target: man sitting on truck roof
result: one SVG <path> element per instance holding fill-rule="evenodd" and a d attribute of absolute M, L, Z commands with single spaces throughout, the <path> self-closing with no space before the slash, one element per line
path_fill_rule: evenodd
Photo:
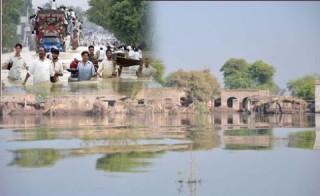
<path fill-rule="evenodd" d="M 52 0 L 51 5 L 51 9 L 53 10 L 57 10 L 57 2 L 56 4 L 55 0 Z"/>

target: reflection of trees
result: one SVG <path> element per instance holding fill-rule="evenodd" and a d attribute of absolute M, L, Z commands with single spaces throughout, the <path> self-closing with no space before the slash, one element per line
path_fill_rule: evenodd
<path fill-rule="evenodd" d="M 145 168 L 152 165 L 152 163 L 146 159 L 150 159 L 155 158 L 163 154 L 164 154 L 164 150 L 159 152 L 135 152 L 125 153 L 107 154 L 103 157 L 98 159 L 96 165 L 96 169 L 108 171 L 113 172 L 134 172 L 139 171 L 139 169 Z"/>
<path fill-rule="evenodd" d="M 268 146 L 260 146 L 252 145 L 254 146 L 247 144 L 248 145 L 244 144 L 226 144 L 225 147 L 226 150 L 269 150 L 272 148 Z"/>
<path fill-rule="evenodd" d="M 44 84 L 38 84 L 35 86 L 27 86 L 26 88 L 26 92 L 29 94 L 34 94 L 36 97 L 36 99 L 38 103 L 40 102 L 44 102 L 46 99 L 50 94 L 50 84 L 46 83 L 42 83 Z"/>
<path fill-rule="evenodd" d="M 209 130 L 205 130 L 205 131 L 200 129 L 200 130 L 195 131 L 191 131 L 189 137 L 192 140 L 193 144 L 193 150 L 206 150 L 219 147 L 220 143 L 220 139 L 219 134 L 215 131 Z"/>
<path fill-rule="evenodd" d="M 83 81 L 79 82 L 68 82 L 68 87 L 67 91 L 74 92 L 91 93 L 96 93 L 98 90 L 98 83 L 95 81 Z M 63 89 L 61 89 L 60 92 L 61 94 L 63 91 Z M 59 93 L 59 91 L 54 91 L 57 93 Z"/>
<path fill-rule="evenodd" d="M 218 147 L 220 144 L 220 138 L 218 132 L 214 131 L 212 122 L 210 120 L 207 115 L 197 115 L 194 120 L 194 124 L 190 125 L 188 129 L 189 133 L 188 138 L 192 139 L 193 145 L 193 150 L 201 150 L 203 149 L 207 150 L 209 149 Z"/>
<path fill-rule="evenodd" d="M 106 92 L 111 92 L 115 91 L 117 93 L 121 95 L 124 95 L 130 98 L 134 98 L 143 87 L 143 82 L 139 80 L 130 80 L 119 78 L 114 78 L 116 79 L 112 79 L 104 81 L 101 83 L 100 90 L 102 90 Z"/>
<path fill-rule="evenodd" d="M 37 127 L 37 128 L 21 130 L 22 134 L 23 132 L 22 136 L 23 140 L 50 140 L 55 139 L 58 137 L 51 133 L 58 132 L 58 130 L 57 128 L 41 127 Z"/>
<path fill-rule="evenodd" d="M 223 138 L 225 145 L 225 149 L 230 150 L 270 150 L 272 147 L 272 141 L 271 143 L 272 135 L 272 129 L 246 129 L 242 130 L 228 130 L 224 131 L 224 134 Z"/>
<path fill-rule="evenodd" d="M 224 135 L 233 136 L 252 136 L 263 135 L 267 135 L 272 136 L 272 129 L 245 129 L 241 130 L 228 130 L 224 131 Z"/>
<path fill-rule="evenodd" d="M 316 135 L 315 131 L 301 131 L 303 132 L 298 132 L 290 134 L 289 137 L 289 142 L 288 147 L 302 148 L 306 148 L 311 149 L 314 147 Z"/>
<path fill-rule="evenodd" d="M 136 98 L 134 97 L 138 94 L 140 90 L 142 90 L 143 85 L 142 81 L 137 81 L 113 80 L 113 87 L 116 91 L 118 93 L 122 95 L 125 95 L 130 98 Z"/>
<path fill-rule="evenodd" d="M 23 149 L 21 150 L 17 150 L 13 151 L 14 155 L 14 157 L 13 161 L 9 164 L 10 166 L 15 165 L 17 165 L 21 167 L 46 167 L 53 166 L 58 159 L 59 157 L 59 153 L 57 150 L 51 149 Z"/>

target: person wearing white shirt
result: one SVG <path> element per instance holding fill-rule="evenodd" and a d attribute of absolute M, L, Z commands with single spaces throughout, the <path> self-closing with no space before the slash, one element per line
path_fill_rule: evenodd
<path fill-rule="evenodd" d="M 60 63 L 58 58 L 59 54 L 59 50 L 57 49 L 53 49 L 52 52 L 52 60 L 50 64 L 50 81 L 53 83 L 55 83 L 59 81 L 59 77 L 62 76 L 63 76 L 63 67 L 61 63 Z"/>
<path fill-rule="evenodd" d="M 36 44 L 37 46 L 36 40 L 37 36 L 36 35 L 36 31 L 32 31 L 31 38 L 31 44 L 30 51 L 35 51 L 36 49 Z"/>
<path fill-rule="evenodd" d="M 114 76 L 117 76 L 115 61 L 114 63 L 112 56 L 112 52 L 109 48 L 106 52 L 106 54 L 107 58 L 103 60 L 97 71 L 99 76 L 103 78 L 110 78 Z"/>
<path fill-rule="evenodd" d="M 70 11 L 71 18 L 74 19 L 76 18 L 76 15 L 74 10 L 72 9 L 68 10 Z"/>
<path fill-rule="evenodd" d="M 96 53 L 97 58 L 98 56 L 98 61 L 101 62 L 106 58 L 106 54 L 105 56 L 106 52 L 104 52 L 103 47 L 100 47 L 100 51 L 99 49 Z"/>
<path fill-rule="evenodd" d="M 136 60 L 140 60 L 141 57 L 142 59 L 142 56 L 139 52 L 137 48 L 134 49 L 133 57 L 132 58 Z"/>
<path fill-rule="evenodd" d="M 40 47 L 38 53 L 39 51 L 39 57 L 33 61 L 28 70 L 25 78 L 22 84 L 25 85 L 28 79 L 32 74 L 33 76 L 33 85 L 35 85 L 41 83 L 46 82 L 50 80 L 50 60 L 46 58 L 45 48 L 44 47 Z"/>
<path fill-rule="evenodd" d="M 134 51 L 131 46 L 128 46 L 127 49 L 129 50 L 128 55 L 129 58 L 133 58 L 134 52 Z"/>
<path fill-rule="evenodd" d="M 56 4 L 55 0 L 52 0 L 51 5 L 51 9 L 53 10 L 57 10 L 57 2 Z"/>
<path fill-rule="evenodd" d="M 140 55 L 137 49 L 135 48 L 132 50 L 129 49 L 129 58 L 135 59 L 136 60 L 140 60 Z M 140 66 L 141 65 L 133 65 L 129 67 L 129 70 L 132 71 L 138 71 L 138 70 Z M 131 55 L 130 53 L 131 51 Z"/>
<path fill-rule="evenodd" d="M 65 52 L 68 52 L 70 47 L 71 39 L 70 33 L 68 32 L 66 37 L 64 38 L 65 48 Z"/>
<path fill-rule="evenodd" d="M 27 65 L 25 60 L 21 55 L 22 45 L 18 43 L 18 44 L 15 45 L 15 55 L 9 58 L 9 60 L 5 63 L 8 67 L 8 65 L 11 61 L 12 65 L 12 66 L 9 71 L 8 76 L 9 80 L 15 81 L 16 80 L 22 80 L 21 75 L 23 69 L 27 69 L 26 68 Z"/>
<path fill-rule="evenodd" d="M 146 63 L 145 67 L 143 67 L 141 75 L 141 77 L 148 78 L 150 77 L 154 77 L 155 73 L 156 75 L 156 70 L 152 67 L 147 64 Z"/>

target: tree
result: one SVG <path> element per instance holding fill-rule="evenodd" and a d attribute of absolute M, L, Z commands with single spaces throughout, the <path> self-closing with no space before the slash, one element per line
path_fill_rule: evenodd
<path fill-rule="evenodd" d="M 252 84 L 251 83 L 249 72 L 248 70 L 249 70 L 250 65 L 245 59 L 237 58 L 231 58 L 221 67 L 220 72 L 223 72 L 224 78 L 224 83 L 226 88 L 237 89 L 244 89 L 251 88 Z"/>
<path fill-rule="evenodd" d="M 172 73 L 167 77 L 165 85 L 169 87 L 176 87 L 184 90 L 187 94 L 187 98 L 192 101 L 197 100 L 201 102 L 210 100 L 220 93 L 220 86 L 215 76 L 212 75 L 209 69 L 207 69 L 200 71 L 193 71 L 185 72 L 184 70 L 180 69 L 177 71 Z"/>
<path fill-rule="evenodd" d="M 29 7 L 29 13 L 31 13 L 32 7 L 32 0 L 3 0 L 2 5 L 3 10 L 2 15 L 3 13 L 2 24 L 2 30 L 3 28 L 2 34 L 3 46 L 2 44 L 3 50 L 4 52 L 11 51 L 15 44 L 20 41 L 17 35 L 17 25 L 19 24 L 21 15 L 26 15 L 28 9 Z"/>
<path fill-rule="evenodd" d="M 274 92 L 279 92 L 276 85 L 273 81 L 273 77 L 276 71 L 274 67 L 266 63 L 261 60 L 256 61 L 251 65 L 244 59 L 231 58 L 221 67 L 220 71 L 223 72 L 224 77 L 224 81 L 226 88 L 237 89 L 268 89 Z"/>
<path fill-rule="evenodd" d="M 225 64 L 221 67 L 220 72 L 223 72 L 225 78 L 236 73 L 240 71 L 245 71 L 249 68 L 250 64 L 244 59 L 240 58 L 232 58 L 225 62 Z"/>
<path fill-rule="evenodd" d="M 244 70 L 233 73 L 235 74 L 229 75 L 230 76 L 224 78 L 224 81 L 226 88 L 235 89 L 248 89 L 252 88 L 252 81 L 250 80 L 250 76 L 247 71 L 242 71 Z"/>
<path fill-rule="evenodd" d="M 273 81 L 273 77 L 275 72 L 275 68 L 274 67 L 269 65 L 261 60 L 259 60 L 255 62 L 249 67 L 249 71 L 252 82 L 254 87 L 265 86 L 266 88 L 270 88 L 274 86 Z"/>
<path fill-rule="evenodd" d="M 292 96 L 296 96 L 302 99 L 307 100 L 314 100 L 315 98 L 315 76 L 309 75 L 307 75 L 303 77 L 295 80 L 291 80 L 287 83 L 287 87 L 289 91 L 290 91 Z"/>
<path fill-rule="evenodd" d="M 88 4 L 92 7 L 87 11 L 89 18 L 89 20 L 107 29 L 114 34 L 116 38 L 125 43 L 130 44 L 138 45 L 144 42 L 148 42 L 149 22 L 149 6 L 148 1 L 142 0 L 124 0 L 120 1 L 112 0 L 90 0 Z"/>
<path fill-rule="evenodd" d="M 156 70 L 156 72 L 154 76 L 154 80 L 163 85 L 165 82 L 165 78 L 163 76 L 165 71 L 165 67 L 162 61 L 160 60 L 155 60 L 151 62 L 151 66 Z"/>

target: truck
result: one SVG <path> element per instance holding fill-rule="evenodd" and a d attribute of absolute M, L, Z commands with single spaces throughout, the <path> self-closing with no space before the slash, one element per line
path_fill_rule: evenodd
<path fill-rule="evenodd" d="M 50 9 L 46 10 L 39 10 L 37 14 L 35 25 L 34 27 L 36 32 L 36 37 L 37 49 L 41 46 L 42 46 L 46 49 L 46 53 L 50 51 L 53 46 L 61 52 L 64 52 L 66 47 L 65 44 L 64 40 L 67 35 L 67 27 L 64 23 L 65 19 L 65 11 L 61 10 L 53 10 Z M 72 41 L 71 42 L 72 46 L 78 46 L 80 44 L 78 43 L 73 43 L 76 42 L 80 42 L 76 39 L 71 39 Z M 73 47 L 73 50 L 77 48 Z"/>

